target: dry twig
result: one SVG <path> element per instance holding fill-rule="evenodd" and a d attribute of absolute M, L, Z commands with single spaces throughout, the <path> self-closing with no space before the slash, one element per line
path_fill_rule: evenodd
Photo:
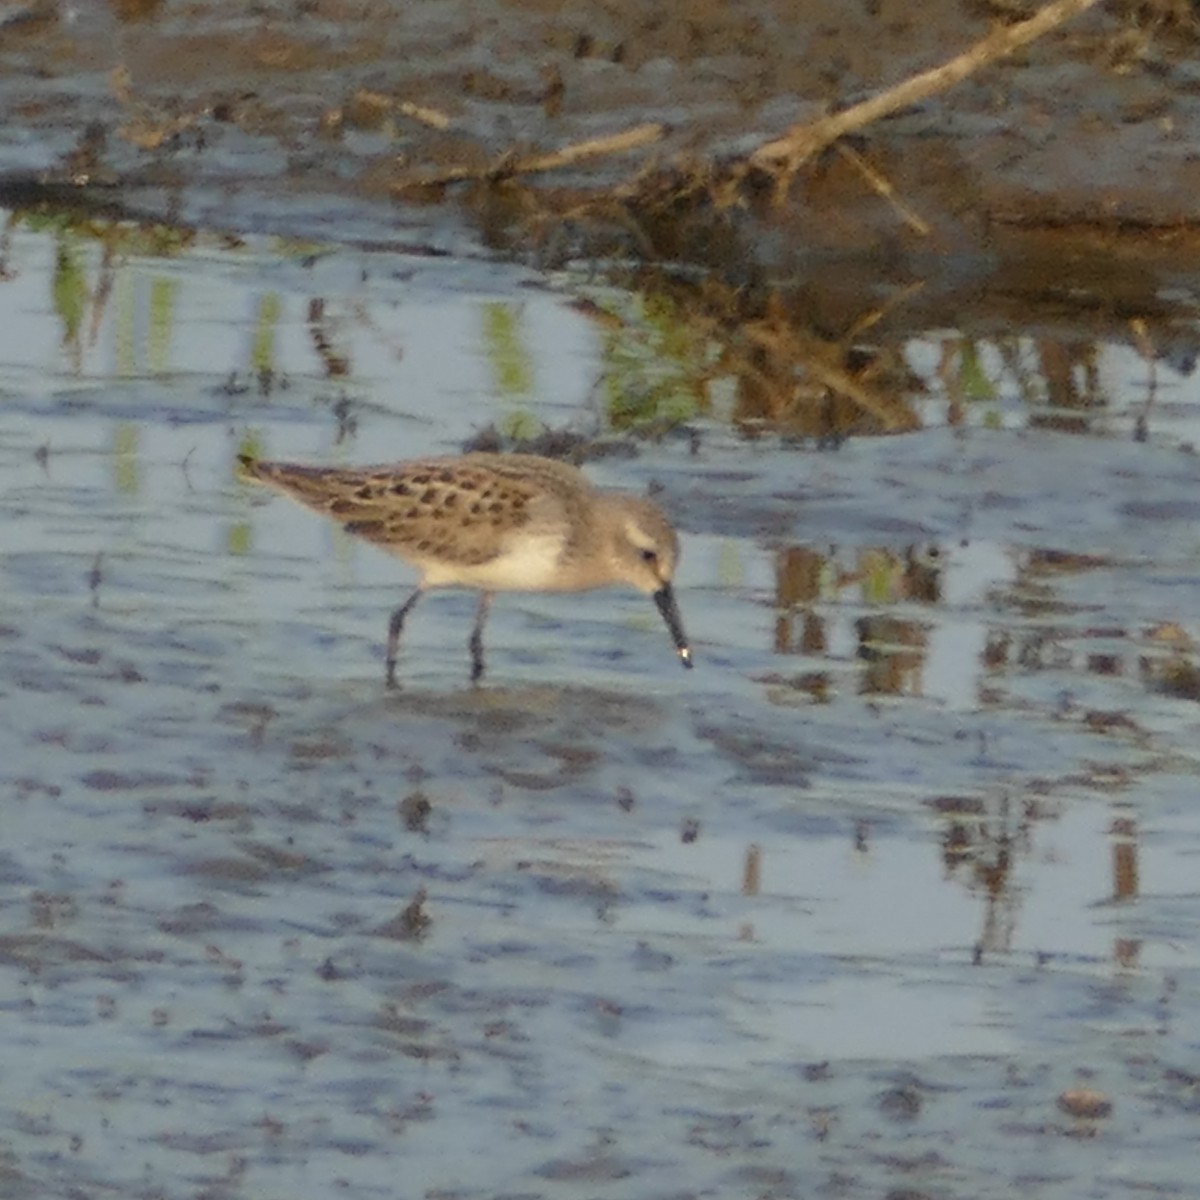
<path fill-rule="evenodd" d="M 484 167 L 460 166 L 417 172 L 392 184 L 392 191 L 397 194 L 409 190 L 473 180 L 495 181 L 518 175 L 548 172 L 593 158 L 626 152 L 660 140 L 666 131 L 660 123 L 646 123 L 614 134 L 575 142 L 554 151 L 518 157 L 510 152 Z"/>
<path fill-rule="evenodd" d="M 837 145 L 838 152 L 858 170 L 876 192 L 893 206 L 904 222 L 920 236 L 928 236 L 931 231 L 928 223 L 897 195 L 891 183 L 879 170 L 872 166 L 856 151 L 848 145 Z"/>
<path fill-rule="evenodd" d="M 796 172 L 803 163 L 839 138 L 896 111 L 946 90 L 987 66 L 1035 40 L 1059 25 L 1092 7 L 1098 0 L 1054 0 L 1029 20 L 995 30 L 966 51 L 940 66 L 916 75 L 857 105 L 818 120 L 794 125 L 780 137 L 762 145 L 749 156 L 749 165 L 774 173 L 777 183 L 777 198 L 782 200 Z"/>
<path fill-rule="evenodd" d="M 396 103 L 396 108 L 399 113 L 431 128 L 442 130 L 447 129 L 451 123 L 450 117 L 441 111 L 428 106 L 418 104 L 408 101 L 401 101 Z"/>

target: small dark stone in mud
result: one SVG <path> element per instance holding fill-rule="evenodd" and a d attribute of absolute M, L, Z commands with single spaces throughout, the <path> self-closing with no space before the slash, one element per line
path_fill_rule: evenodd
<path fill-rule="evenodd" d="M 1128 714 L 1118 711 L 1089 710 L 1085 713 L 1084 722 L 1087 727 L 1094 732 L 1103 733 L 1125 731 L 1137 733 L 1141 729 L 1138 725 Z"/>
<path fill-rule="evenodd" d="M 55 646 L 54 648 L 60 656 L 68 662 L 83 665 L 97 665 L 102 659 L 102 652 L 93 648 L 83 648 L 75 650 L 62 646 Z"/>
<path fill-rule="evenodd" d="M 68 894 L 58 893 L 54 894 L 38 891 L 30 897 L 31 916 L 33 925 L 38 928 L 54 928 L 61 924 L 73 921 L 79 914 L 79 906 L 77 900 Z"/>
<path fill-rule="evenodd" d="M 424 910 L 424 905 L 427 898 L 426 890 L 422 888 L 417 891 L 412 900 L 395 918 L 372 931 L 377 935 L 398 940 L 415 940 L 423 937 L 432 920 Z"/>
<path fill-rule="evenodd" d="M 315 1040 L 310 1041 L 293 1040 L 287 1043 L 287 1047 L 299 1061 L 306 1063 L 324 1055 L 329 1052 L 329 1043 Z"/>
<path fill-rule="evenodd" d="M 984 813 L 984 803 L 980 798 L 948 795 L 944 796 L 932 797 L 922 802 L 939 814 L 976 816 Z"/>
<path fill-rule="evenodd" d="M 1163 1081 L 1193 1089 L 1200 1087 L 1200 1075 L 1177 1068 L 1166 1068 L 1163 1073 Z"/>
<path fill-rule="evenodd" d="M 866 853 L 869 849 L 870 822 L 863 820 L 859 820 L 855 824 L 854 847 L 857 853 Z"/>
<path fill-rule="evenodd" d="M 662 971 L 670 969 L 675 963 L 673 956 L 664 951 L 659 951 L 650 946 L 645 942 L 639 942 L 634 953 L 634 966 L 637 971 Z"/>
<path fill-rule="evenodd" d="M 343 756 L 347 752 L 344 743 L 333 738 L 318 735 L 307 741 L 298 740 L 291 746 L 291 753 L 294 759 L 304 762 L 316 762 L 336 759 Z"/>
<path fill-rule="evenodd" d="M 1094 1119 L 1110 1116 L 1113 1108 L 1112 1102 L 1106 1094 L 1095 1089 L 1085 1088 L 1070 1088 L 1061 1093 L 1057 1100 L 1058 1108 L 1072 1117 Z"/>
<path fill-rule="evenodd" d="M 142 810 L 149 816 L 166 816 L 179 818 L 197 824 L 201 824 L 213 821 L 245 820 L 250 814 L 250 809 L 243 802 L 205 800 L 194 802 L 155 801 L 146 803 Z"/>
<path fill-rule="evenodd" d="M 218 926 L 220 917 L 219 911 L 212 903 L 202 902 L 191 905 L 186 905 L 176 909 L 174 913 L 161 919 L 158 924 L 159 931 L 176 936 L 193 936 L 210 931 Z"/>
<path fill-rule="evenodd" d="M 619 1033 L 624 1010 L 621 1005 L 613 1001 L 605 999 L 598 999 L 595 1003 L 595 1014 L 597 1030 L 605 1037 L 614 1037 Z"/>
<path fill-rule="evenodd" d="M 93 608 L 99 606 L 99 592 L 103 579 L 102 569 L 103 561 L 103 552 L 97 552 L 88 579 L 88 584 L 92 597 Z"/>
<path fill-rule="evenodd" d="M 45 783 L 39 780 L 31 778 L 20 778 L 10 782 L 18 798 L 25 799 L 31 796 L 41 795 L 53 799 L 61 795 L 62 790 L 59 786 Z"/>
<path fill-rule="evenodd" d="M 879 1107 L 884 1114 L 895 1121 L 904 1121 L 913 1120 L 919 1116 L 922 1106 L 922 1097 L 916 1089 L 911 1087 L 899 1087 L 886 1090 L 879 1098 Z"/>
<path fill-rule="evenodd" d="M 609 880 L 596 878 L 589 874 L 581 873 L 566 875 L 545 873 L 536 875 L 536 885 L 541 893 L 548 896 L 563 897 L 574 897 L 598 901 L 605 906 L 617 897 L 616 889 Z M 524 868 L 528 870 L 540 869 L 542 864 L 528 863 Z"/>
<path fill-rule="evenodd" d="M 91 790 L 108 793 L 172 786 L 179 781 L 170 776 L 164 775 L 123 773 L 110 770 L 95 770 L 84 775 L 81 780 L 84 786 Z"/>
<path fill-rule="evenodd" d="M 425 793 L 417 790 L 403 798 L 399 803 L 398 807 L 400 815 L 408 831 L 423 834 L 428 833 L 428 819 L 432 811 L 432 805 Z"/>
<path fill-rule="evenodd" d="M 206 805 L 187 805 L 180 809 L 180 816 L 194 823 L 203 823 L 208 821 L 211 816 L 211 808 Z"/>

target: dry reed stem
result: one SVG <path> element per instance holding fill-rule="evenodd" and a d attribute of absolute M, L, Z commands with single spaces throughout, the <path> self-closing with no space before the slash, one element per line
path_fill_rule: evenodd
<path fill-rule="evenodd" d="M 762 145 L 749 156 L 748 164 L 776 175 L 776 200 L 782 201 L 796 172 L 803 163 L 837 139 L 892 113 L 947 90 L 973 74 L 1035 40 L 1061 24 L 1094 6 L 1099 0 L 1054 0 L 1028 20 L 995 30 L 966 51 L 940 66 L 915 75 L 867 100 L 827 117 L 793 126 L 780 137 Z"/>
<path fill-rule="evenodd" d="M 658 123 L 646 123 L 613 134 L 579 141 L 546 153 L 518 156 L 510 152 L 484 167 L 455 167 L 417 172 L 392 184 L 391 190 L 395 193 L 413 189 L 474 180 L 497 180 L 519 175 L 547 172 L 601 156 L 623 153 L 656 142 L 664 136 L 665 127 Z"/>
<path fill-rule="evenodd" d="M 861 173 L 871 187 L 893 207 L 905 223 L 920 236 L 928 236 L 931 231 L 930 226 L 905 202 L 896 193 L 890 181 L 876 168 L 872 166 L 856 151 L 847 145 L 838 145 L 835 149 Z"/>
<path fill-rule="evenodd" d="M 449 116 L 437 109 L 407 101 L 398 101 L 395 107 L 400 114 L 415 120 L 431 128 L 439 130 L 445 130 L 450 126 L 451 120 Z"/>

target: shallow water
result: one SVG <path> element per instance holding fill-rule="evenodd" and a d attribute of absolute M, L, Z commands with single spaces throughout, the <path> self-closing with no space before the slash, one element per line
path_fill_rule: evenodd
<path fill-rule="evenodd" d="M 0 1174 L 6 1195 L 489 1196 L 881 1195 L 1076 1195 L 1193 1194 L 1199 908 L 1194 887 L 1197 555 L 1196 381 L 1161 368 L 1145 441 L 1146 362 L 1119 343 L 1095 348 L 1106 395 L 1066 433 L 1044 427 L 1051 410 L 985 345 L 991 394 L 960 409 L 936 367 L 955 334 L 914 336 L 903 353 L 928 387 L 920 432 L 818 450 L 815 441 L 734 431 L 717 402 L 675 434 L 587 467 L 604 484 L 640 489 L 655 481 L 685 540 L 679 592 L 698 667 L 682 673 L 652 605 L 621 593 L 502 597 L 491 618 L 486 686 L 466 686 L 470 597 L 430 597 L 407 628 L 398 695 L 382 688 L 384 623 L 411 578 L 403 566 L 234 477 L 236 451 L 348 463 L 454 450 L 481 427 L 607 429 L 605 381 L 663 367 L 576 303 L 595 283 L 456 259 L 204 239 L 172 256 L 18 223 L 0 288 L 3 611 L 0 620 L 4 1061 Z M 1098 1087 L 1114 1101 L 1112 1117 L 1087 1122 L 1055 1107 L 1068 1086 Z"/>

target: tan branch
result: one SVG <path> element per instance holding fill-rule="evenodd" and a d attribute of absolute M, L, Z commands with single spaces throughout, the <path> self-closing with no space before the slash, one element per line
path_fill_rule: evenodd
<path fill-rule="evenodd" d="M 966 51 L 940 66 L 918 74 L 867 100 L 832 115 L 793 126 L 780 137 L 764 144 L 750 155 L 750 164 L 779 174 L 784 189 L 804 162 L 837 139 L 885 116 L 946 90 L 999 59 L 1005 57 L 1095 5 L 1099 0 L 1054 0 L 1028 20 L 995 30 Z"/>
<path fill-rule="evenodd" d="M 451 120 L 449 116 L 437 109 L 407 101 L 398 101 L 395 109 L 401 114 L 417 121 L 433 129 L 444 130 L 450 126 Z"/>
<path fill-rule="evenodd" d="M 837 145 L 837 151 L 860 172 L 874 190 L 892 205 L 903 221 L 920 236 L 928 236 L 931 231 L 929 225 L 904 201 L 897 195 L 890 181 L 877 169 L 872 166 L 856 151 L 846 144 Z"/>
<path fill-rule="evenodd" d="M 529 173 L 553 170 L 590 158 L 625 152 L 661 140 L 666 130 L 659 123 L 646 123 L 618 133 L 573 143 L 553 152 L 520 160 L 513 167 L 514 173 Z"/>
<path fill-rule="evenodd" d="M 394 192 L 473 180 L 498 180 L 518 175 L 549 172 L 593 158 L 622 153 L 656 142 L 664 136 L 665 127 L 657 123 L 647 123 L 613 134 L 579 141 L 546 153 L 518 156 L 511 152 L 482 167 L 455 167 L 415 172 L 391 185 Z"/>

